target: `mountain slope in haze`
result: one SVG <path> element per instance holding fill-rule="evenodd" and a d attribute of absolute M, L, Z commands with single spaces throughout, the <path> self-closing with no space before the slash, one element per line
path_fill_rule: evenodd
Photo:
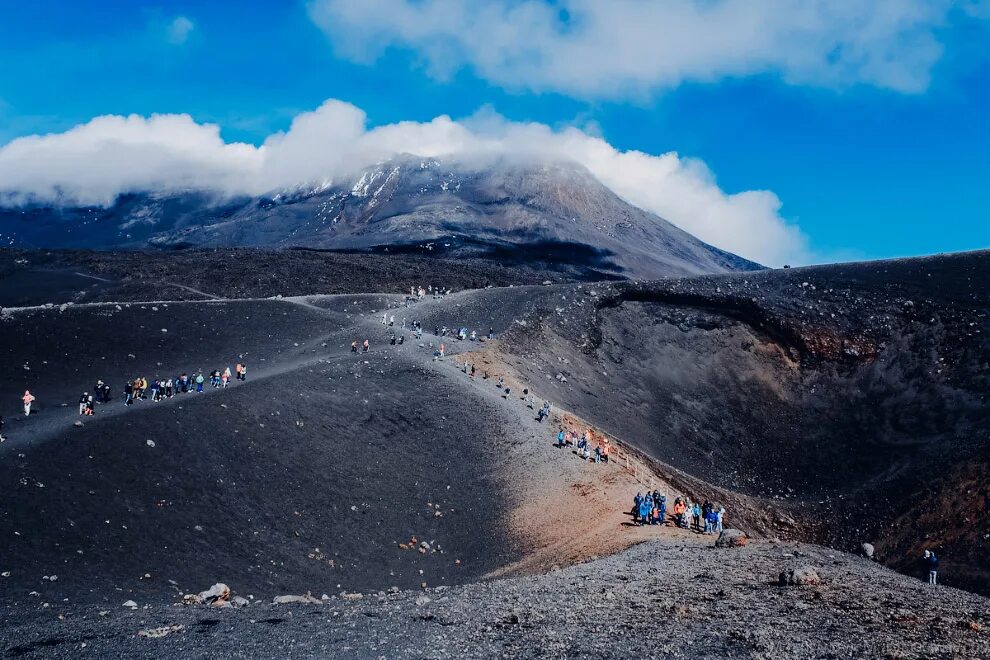
<path fill-rule="evenodd" d="M 121 196 L 108 208 L 38 206 L 0 209 L 0 243 L 10 247 L 124 248 L 198 246 L 304 247 L 337 250 L 414 250 L 498 254 L 523 251 L 548 260 L 583 262 L 604 272 L 632 277 L 660 277 L 759 269 L 757 264 L 710 246 L 655 215 L 626 203 L 578 164 L 560 162 L 533 164 L 504 159 L 482 165 L 446 162 L 403 156 L 370 168 L 345 181 L 266 196 L 223 199 L 205 191 L 169 194 L 135 193 Z"/>

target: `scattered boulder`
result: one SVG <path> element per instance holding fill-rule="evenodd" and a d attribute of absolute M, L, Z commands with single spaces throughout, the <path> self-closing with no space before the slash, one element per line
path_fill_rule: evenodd
<path fill-rule="evenodd" d="M 199 602 L 209 604 L 215 606 L 223 606 L 219 603 L 225 603 L 229 601 L 231 594 L 230 588 L 225 583 L 216 583 L 208 590 L 198 593 Z"/>
<path fill-rule="evenodd" d="M 862 555 L 868 559 L 872 560 L 874 558 L 874 554 L 875 550 L 873 545 L 869 543 L 864 542 L 861 546 Z"/>
<path fill-rule="evenodd" d="M 250 601 L 247 599 L 240 596 L 235 596 L 231 598 L 230 602 L 233 606 L 238 607 L 245 607 L 250 605 Z"/>
<path fill-rule="evenodd" d="M 730 528 L 722 531 L 715 543 L 715 547 L 724 548 L 741 547 L 747 545 L 748 539 L 745 533 L 740 530 Z"/>
<path fill-rule="evenodd" d="M 779 576 L 779 586 L 807 586 L 820 585 L 822 581 L 816 569 L 810 566 L 803 566 L 798 568 L 782 572 Z"/>
<path fill-rule="evenodd" d="M 172 625 L 160 627 L 141 630 L 136 634 L 141 637 L 150 639 L 155 638 L 162 638 L 172 633 L 180 631 L 184 629 L 184 625 L 180 624 L 172 624 Z"/>
<path fill-rule="evenodd" d="M 126 608 L 134 609 L 138 609 L 138 605 L 135 601 L 131 600 L 127 600 L 129 601 L 124 602 L 122 606 Z"/>
<path fill-rule="evenodd" d="M 273 604 L 322 604 L 321 600 L 312 596 L 310 593 L 303 595 L 286 595 L 278 596 L 273 599 Z"/>

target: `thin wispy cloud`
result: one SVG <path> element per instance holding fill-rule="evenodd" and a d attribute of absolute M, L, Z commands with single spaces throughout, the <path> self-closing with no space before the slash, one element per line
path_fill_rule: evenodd
<path fill-rule="evenodd" d="M 43 203 L 107 205 L 123 192 L 210 190 L 226 195 L 259 194 L 301 185 L 346 179 L 361 169 L 401 154 L 457 160 L 502 157 L 576 161 L 621 197 L 668 220 L 711 244 L 766 264 L 807 261 L 806 237 L 780 215 L 780 201 L 771 191 L 724 192 L 703 162 L 672 153 L 658 154 L 618 150 L 603 139 L 574 127 L 555 129 L 540 123 L 510 121 L 488 110 L 458 122 L 444 115 L 427 122 L 408 121 L 368 128 L 364 111 L 348 103 L 330 99 L 316 110 L 296 115 L 289 130 L 270 135 L 261 146 L 224 141 L 217 125 L 196 123 L 189 115 L 101 116 L 65 132 L 19 138 L 0 148 L 0 201 L 6 204 Z"/>
<path fill-rule="evenodd" d="M 185 43 L 195 28 L 195 24 L 192 20 L 185 16 L 180 15 L 176 17 L 168 24 L 167 33 L 167 38 L 170 43 L 177 45 Z"/>
<path fill-rule="evenodd" d="M 932 70 L 944 51 L 938 33 L 951 19 L 978 20 L 987 13 L 985 4 L 972 0 L 898 0 L 894 2 L 863 2 L 859 0 L 669 0 L 661 3 L 638 0 L 562 0 L 550 3 L 539 0 L 494 0 L 468 4 L 457 0 L 311 0 L 308 5 L 310 17 L 328 36 L 338 55 L 369 63 L 391 47 L 412 50 L 432 75 L 442 79 L 465 67 L 482 78 L 511 89 L 558 92 L 584 98 L 599 98 L 644 95 L 689 81 L 709 82 L 732 77 L 772 74 L 791 84 L 837 87 L 865 84 L 907 93 L 919 93 L 928 87 Z"/>

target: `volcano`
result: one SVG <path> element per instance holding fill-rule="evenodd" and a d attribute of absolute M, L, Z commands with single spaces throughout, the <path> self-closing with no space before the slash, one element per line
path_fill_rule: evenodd
<path fill-rule="evenodd" d="M 301 247 L 334 250 L 419 253 L 549 260 L 595 268 L 602 276 L 652 278 L 759 269 L 757 264 L 704 243 L 665 220 L 625 202 L 580 165 L 572 162 L 536 163 L 503 159 L 482 163 L 444 161 L 406 156 L 389 160 L 342 180 L 277 192 L 266 196 L 227 198 L 206 190 L 175 193 L 136 192 L 119 196 L 107 207 L 30 206 L 0 209 L 0 240 L 9 247 L 122 249 L 191 247 Z"/>

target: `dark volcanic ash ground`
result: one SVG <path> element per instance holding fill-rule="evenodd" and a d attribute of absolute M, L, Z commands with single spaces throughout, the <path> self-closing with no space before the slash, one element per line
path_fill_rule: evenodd
<path fill-rule="evenodd" d="M 618 282 L 541 285 L 547 270 L 515 273 L 530 285 L 462 291 L 472 276 L 439 259 L 423 279 L 455 287 L 454 295 L 404 308 L 402 296 L 355 293 L 375 286 L 374 264 L 389 263 L 378 289 L 402 291 L 419 274 L 405 258 L 369 260 L 347 296 L 346 260 L 300 256 L 302 277 L 252 281 L 243 266 L 206 275 L 151 281 L 149 301 L 137 302 L 147 278 L 133 276 L 133 255 L 80 253 L 12 262 L 0 294 L 22 302 L 0 314 L 0 389 L 7 441 L 0 446 L 0 596 L 5 654 L 30 656 L 204 656 L 234 650 L 246 657 L 520 655 L 828 656 L 986 657 L 987 601 L 980 596 L 922 584 L 914 575 L 923 548 L 940 551 L 943 582 L 977 591 L 987 590 L 988 376 L 988 253 L 641 283 Z M 668 491 L 714 496 L 729 505 L 729 522 L 760 536 L 812 540 L 850 550 L 872 542 L 878 559 L 907 575 L 824 548 L 758 541 L 743 549 L 714 551 L 710 537 L 630 526 L 624 512 L 634 491 L 657 481 Z M 626 445 L 637 468 L 592 466 L 550 445 L 556 426 L 540 425 L 520 397 L 523 386 Z M 229 389 L 124 407 L 120 401 L 124 379 L 217 369 L 244 361 L 249 379 Z M 170 605 L 219 581 L 260 603 L 234 610 Z M 99 377 L 113 385 L 115 400 L 76 427 L 75 402 Z M 496 332 L 499 341 L 484 344 L 443 338 L 451 355 L 441 363 L 431 360 L 440 326 Z M 379 319 L 388 305 L 397 322 L 421 320 L 425 336 L 391 347 Z M 772 584 L 781 571 L 808 563 L 822 573 L 823 586 L 783 589 Z M 456 368 L 458 354 L 510 379 L 510 395 Z M 544 571 L 659 538 L 618 556 L 519 580 L 486 580 L 494 575 Z M 308 592 L 333 597 L 322 605 L 275 607 L 271 597 Z M 25 268 L 77 274 L 51 278 L 24 293 Z M 86 280 L 88 304 L 46 306 Z M 26 386 L 39 396 L 35 413 L 23 420 L 17 401 Z M 183 625 L 158 640 L 136 636 L 139 630 Z M 373 351 L 353 355 L 349 343 L 368 337 Z M 147 609 L 122 609 L 128 599 Z"/>

